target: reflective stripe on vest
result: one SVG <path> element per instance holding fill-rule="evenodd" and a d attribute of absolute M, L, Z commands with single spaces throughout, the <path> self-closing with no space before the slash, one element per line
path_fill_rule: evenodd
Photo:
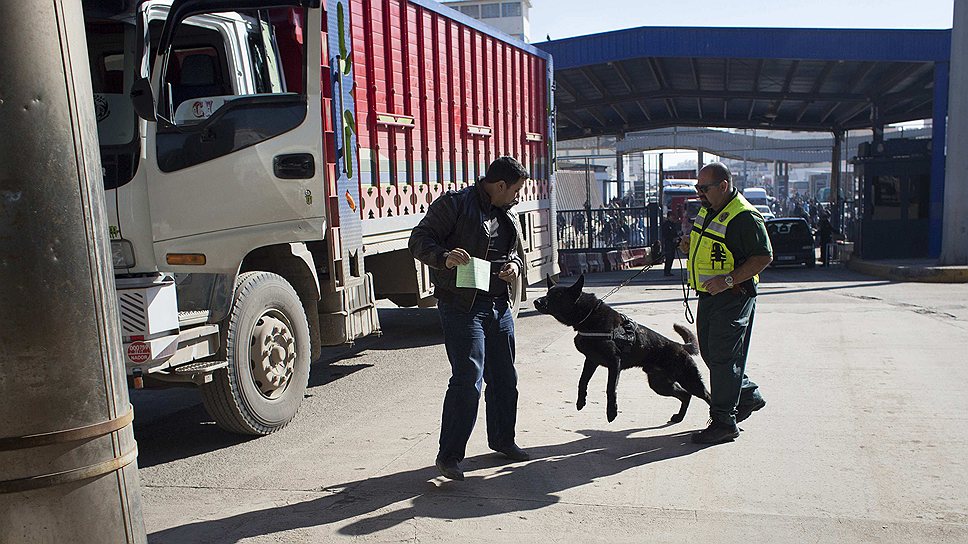
<path fill-rule="evenodd" d="M 761 215 L 738 191 L 735 197 L 703 228 L 709 210 L 703 206 L 695 220 L 690 235 L 690 256 L 688 263 L 689 285 L 699 292 L 708 292 L 702 286 L 703 282 L 720 275 L 730 274 L 735 268 L 734 257 L 726 245 L 726 233 L 729 222 L 743 211 Z M 753 281 L 758 283 L 758 276 L 754 276 Z"/>

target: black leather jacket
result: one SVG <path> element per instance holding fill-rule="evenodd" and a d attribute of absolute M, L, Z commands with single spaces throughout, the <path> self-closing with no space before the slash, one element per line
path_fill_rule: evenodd
<path fill-rule="evenodd" d="M 431 268 L 431 278 L 435 286 L 435 295 L 438 299 L 454 303 L 465 311 L 470 311 L 478 292 L 474 289 L 456 287 L 456 268 L 448 269 L 445 265 L 445 252 L 457 248 L 463 248 L 472 256 L 486 260 L 489 237 L 486 215 L 491 205 L 487 194 L 476 184 L 457 191 L 448 191 L 431 204 L 425 216 L 412 231 L 409 240 L 409 249 L 414 257 Z M 510 207 L 504 209 L 514 229 L 514 247 L 510 254 L 510 260 L 518 265 L 519 276 L 525 277 L 521 235 L 516 215 Z"/>

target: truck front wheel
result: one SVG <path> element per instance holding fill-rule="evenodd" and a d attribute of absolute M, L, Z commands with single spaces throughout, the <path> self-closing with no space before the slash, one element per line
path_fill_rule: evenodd
<path fill-rule="evenodd" d="M 234 301 L 223 336 L 228 362 L 228 366 L 213 373 L 213 380 L 201 387 L 202 396 L 207 410 L 220 427 L 232 432 L 253 435 L 266 435 L 283 428 L 295 415 L 307 387 L 311 355 L 309 326 L 302 304 L 292 286 L 281 276 L 266 272 L 245 272 L 237 279 Z"/>

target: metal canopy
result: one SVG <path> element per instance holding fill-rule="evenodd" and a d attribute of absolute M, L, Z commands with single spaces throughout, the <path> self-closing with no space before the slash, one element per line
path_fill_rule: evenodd
<path fill-rule="evenodd" d="M 793 138 L 782 138 L 753 134 L 744 134 L 714 129 L 689 128 L 684 129 L 666 128 L 629 134 L 615 143 L 615 150 L 620 153 L 632 153 L 651 150 L 672 149 L 695 149 L 731 159 L 758 162 L 778 162 L 807 164 L 828 163 L 833 160 L 832 153 L 835 143 L 833 135 Z M 891 131 L 885 131 L 883 135 L 885 140 L 900 138 L 931 138 L 933 129 L 922 128 Z M 863 136 L 844 137 L 843 143 L 848 152 L 856 151 L 856 144 L 870 141 L 872 137 L 868 134 Z"/>
<path fill-rule="evenodd" d="M 863 128 L 904 121 L 935 117 L 935 85 L 940 80 L 947 95 L 947 66 L 950 50 L 950 30 L 865 30 L 748 28 L 681 28 L 645 27 L 534 44 L 554 56 L 558 136 L 562 140 L 674 126 L 716 127 L 830 131 Z M 943 70 L 936 70 L 936 63 L 944 63 Z"/>

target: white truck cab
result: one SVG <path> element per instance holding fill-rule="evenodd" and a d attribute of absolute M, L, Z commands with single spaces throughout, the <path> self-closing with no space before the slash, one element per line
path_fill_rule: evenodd
<path fill-rule="evenodd" d="M 318 1 L 148 1 L 116 13 L 88 11 L 89 48 L 127 370 L 134 386 L 188 381 L 199 386 L 209 412 L 225 429 L 248 434 L 268 434 L 289 423 L 304 395 L 311 359 L 322 343 L 343 343 L 379 330 L 370 276 L 362 270 L 334 279 L 333 247 L 327 247 L 328 210 L 324 190 L 323 119 L 320 73 L 322 15 Z M 320 335 L 320 312 L 345 324 Z"/>

